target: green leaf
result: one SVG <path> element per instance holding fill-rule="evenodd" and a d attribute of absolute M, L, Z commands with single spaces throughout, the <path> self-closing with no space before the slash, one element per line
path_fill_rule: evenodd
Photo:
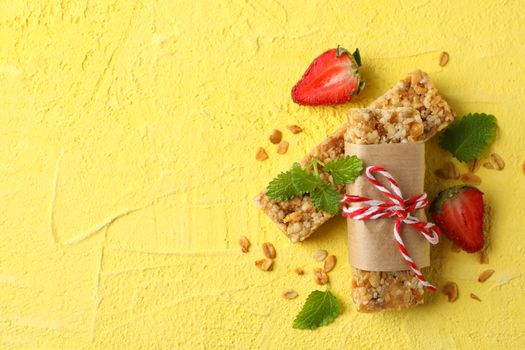
<path fill-rule="evenodd" d="M 292 181 L 292 175 L 291 170 L 280 174 L 269 183 L 266 194 L 271 200 L 278 201 L 288 200 L 297 196 L 296 190 L 294 185 Z"/>
<path fill-rule="evenodd" d="M 474 160 L 493 140 L 497 126 L 496 119 L 493 115 L 489 115 L 482 113 L 469 114 L 451 124 L 443 133 L 440 137 L 439 142 L 440 146 L 451 153 L 454 157 L 463 162 L 468 162 Z"/>
<path fill-rule="evenodd" d="M 297 193 L 303 194 L 311 192 L 323 183 L 321 179 L 313 174 L 309 173 L 302 169 L 298 163 L 294 163 L 291 172 L 291 179 Z"/>
<path fill-rule="evenodd" d="M 301 310 L 294 320 L 293 328 L 300 329 L 310 329 L 312 330 L 331 323 L 341 314 L 341 305 L 335 296 L 329 291 L 324 292 L 316 290 L 316 291 L 311 292 Z"/>
<path fill-rule="evenodd" d="M 337 214 L 339 211 L 340 203 L 340 199 L 339 194 L 333 186 L 325 183 L 323 184 L 310 193 L 311 198 L 313 203 L 315 207 L 329 213 L 333 215 Z"/>
<path fill-rule="evenodd" d="M 363 169 L 363 165 L 362 161 L 358 157 L 354 155 L 355 156 L 346 156 L 329 162 L 324 165 L 323 170 L 331 173 L 334 180 L 337 184 L 346 184 L 353 183 L 355 180 L 361 173 Z"/>

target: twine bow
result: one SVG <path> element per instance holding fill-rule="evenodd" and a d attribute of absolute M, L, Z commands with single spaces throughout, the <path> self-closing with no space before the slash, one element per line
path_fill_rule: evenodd
<path fill-rule="evenodd" d="M 381 167 L 377 166 L 370 166 L 366 168 L 366 177 L 376 188 L 390 199 L 389 203 L 365 197 L 345 194 L 342 204 L 361 203 L 366 206 L 358 207 L 344 206 L 342 215 L 357 220 L 369 220 L 394 217 L 396 218 L 393 231 L 396 244 L 401 254 L 409 268 L 413 271 L 424 287 L 433 292 L 437 289 L 432 284 L 425 279 L 418 267 L 412 259 L 409 254 L 400 235 L 402 222 L 403 223 L 411 226 L 421 233 L 430 244 L 438 244 L 441 234 L 439 228 L 434 224 L 427 222 L 423 222 L 409 214 L 418 209 L 426 208 L 428 204 L 427 194 L 425 193 L 404 200 L 399 185 L 388 171 Z M 377 173 L 382 175 L 390 182 L 391 191 L 388 190 L 378 182 L 373 173 Z"/>

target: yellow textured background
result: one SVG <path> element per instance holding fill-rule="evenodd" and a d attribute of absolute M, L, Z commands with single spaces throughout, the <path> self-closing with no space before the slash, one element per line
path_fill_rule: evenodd
<path fill-rule="evenodd" d="M 525 177 L 519 166 L 525 159 L 524 15 L 522 1 L 229 1 L 15 1 L 2 1 L 0 23 L 0 348 L 52 348 L 309 349 L 377 348 L 472 349 L 523 349 L 525 342 L 524 235 Z M 414 68 L 425 69 L 459 115 L 480 110 L 497 115 L 500 130 L 492 149 L 500 153 L 508 164 L 502 173 L 481 168 L 482 188 L 495 213 L 489 266 L 497 271 L 484 285 L 476 282 L 477 274 L 488 266 L 479 264 L 475 255 L 451 252 L 448 241 L 433 251 L 433 279 L 438 285 L 449 279 L 458 282 L 461 296 L 453 305 L 437 294 L 427 305 L 405 313 L 357 314 L 350 300 L 344 219 L 335 219 L 304 244 L 292 245 L 252 203 L 253 196 L 276 174 L 292 164 L 345 120 L 345 112 L 350 106 L 365 105 Z M 361 49 L 367 86 L 357 102 L 338 107 L 301 108 L 290 101 L 290 89 L 314 57 L 336 44 Z M 314 332 L 293 330 L 290 323 L 309 292 L 316 287 L 311 279 L 312 253 L 321 247 L 338 256 L 339 264 L 331 274 L 332 290 L 343 302 L 345 313 L 332 324 Z M 263 241 L 274 241 L 278 251 L 274 272 L 264 274 L 253 267 Z M 273 127 L 285 130 L 283 137 L 291 143 L 288 154 L 279 157 L 266 138 Z M 432 140 L 427 151 L 428 168 L 432 171 L 448 157 Z M 250 254 L 241 254 L 236 242 L 243 233 L 254 243 Z M 258 163 L 253 158 L 258 145 L 267 147 L 271 159 Z M 427 189 L 432 195 L 443 186 L 429 171 Z M 294 287 L 301 296 L 291 301 L 282 300 L 281 290 Z M 450 52 L 450 63 L 443 69 L 436 64 L 441 49 Z M 305 133 L 291 135 L 284 126 L 295 123 L 304 127 Z M 308 272 L 301 278 L 290 271 L 299 265 Z M 481 304 L 467 297 L 471 291 L 480 296 Z"/>

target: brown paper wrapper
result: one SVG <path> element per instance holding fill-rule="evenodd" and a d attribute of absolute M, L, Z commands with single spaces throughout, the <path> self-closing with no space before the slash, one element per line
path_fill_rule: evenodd
<path fill-rule="evenodd" d="M 407 270 L 408 268 L 395 243 L 393 232 L 395 219 L 391 218 L 362 221 L 348 218 L 348 236 L 349 258 L 350 264 L 354 267 L 362 270 L 375 271 L 396 271 Z M 355 155 L 362 160 L 365 168 L 372 165 L 381 166 L 388 170 L 398 183 L 404 198 L 406 199 L 424 192 L 425 156 L 425 144 L 416 142 L 410 143 L 361 145 L 347 143 L 345 145 L 345 155 Z M 402 223 L 401 236 L 411 257 L 419 267 L 430 266 L 430 251 L 429 244 L 419 232 L 408 225 Z M 347 186 L 347 193 L 386 201 L 390 200 L 375 188 L 365 176 L 361 176 L 352 184 Z M 410 214 L 426 222 L 424 210 L 420 209 Z M 388 189 L 391 189 L 383 176 L 375 174 L 376 178 Z M 359 206 L 359 202 L 354 205 Z"/>

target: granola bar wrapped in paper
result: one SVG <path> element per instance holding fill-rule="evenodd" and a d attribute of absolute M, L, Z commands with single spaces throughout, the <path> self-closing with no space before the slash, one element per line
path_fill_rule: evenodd
<path fill-rule="evenodd" d="M 454 120 L 455 114 L 444 100 L 440 97 L 425 73 L 417 70 L 373 103 L 369 109 L 354 109 L 349 112 L 349 127 L 345 137 L 348 152 L 366 158 L 366 154 L 351 145 L 377 145 L 418 142 L 427 140 Z M 397 264 L 377 269 L 377 262 L 382 260 L 382 254 L 376 255 L 377 260 L 368 260 L 369 266 L 361 263 L 374 255 L 370 251 L 362 253 L 360 264 L 350 260 L 359 267 L 352 267 L 352 298 L 359 312 L 373 312 L 385 309 L 404 309 L 415 306 L 424 302 L 424 288 L 414 273 L 402 261 L 398 252 L 390 250 L 387 255 L 397 260 Z M 380 153 L 392 162 L 384 166 L 405 160 L 404 166 L 413 167 L 412 175 L 402 174 L 397 178 L 406 197 L 423 192 L 424 161 L 421 157 L 421 150 L 417 146 L 412 149 L 392 151 L 398 155 L 384 154 L 385 148 Z M 411 237 L 408 249 L 416 256 L 414 260 L 421 266 L 428 266 L 428 245 L 416 234 L 409 233 L 404 237 Z M 350 232 L 350 254 L 359 255 L 351 250 L 358 249 L 353 232 Z M 407 112 L 399 118 L 400 105 L 417 112 L 411 115 Z M 391 237 L 391 226 L 383 228 L 385 238 Z M 351 222 L 350 231 L 355 230 L 356 222 Z M 382 241 L 393 249 L 391 241 Z M 417 160 L 405 162 L 412 156 Z M 391 171 L 395 172 L 396 168 L 392 167 Z"/>

